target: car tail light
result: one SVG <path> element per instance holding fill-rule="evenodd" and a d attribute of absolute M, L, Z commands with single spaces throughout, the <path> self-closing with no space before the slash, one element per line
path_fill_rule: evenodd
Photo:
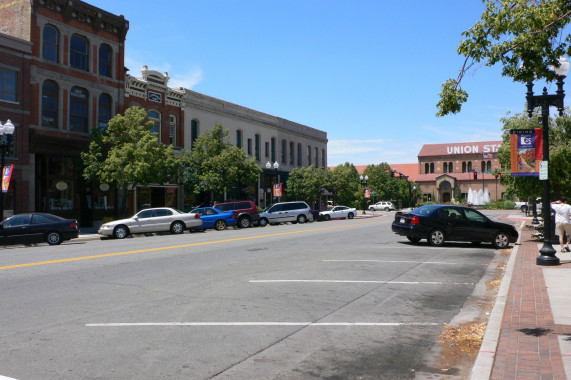
<path fill-rule="evenodd" d="M 420 220 L 419 219 L 416 215 L 414 215 L 411 220 L 410 224 L 419 224 Z"/>
<path fill-rule="evenodd" d="M 77 229 L 78 225 L 77 221 L 75 221 L 71 223 L 70 226 L 70 227 L 75 229 L 76 227 Z"/>
<path fill-rule="evenodd" d="M 197 212 L 194 217 L 196 219 L 200 219 L 200 216 Z"/>

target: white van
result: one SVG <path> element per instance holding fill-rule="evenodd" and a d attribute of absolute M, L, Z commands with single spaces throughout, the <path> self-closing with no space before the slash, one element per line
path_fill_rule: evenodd
<path fill-rule="evenodd" d="M 260 219 L 259 223 L 261 227 L 267 224 L 276 224 L 288 222 L 297 223 L 305 223 L 309 221 L 313 221 L 313 217 L 311 211 L 311 209 L 308 204 L 302 201 L 298 201 L 294 202 L 287 202 L 277 203 L 268 207 L 268 208 L 260 213 Z"/>

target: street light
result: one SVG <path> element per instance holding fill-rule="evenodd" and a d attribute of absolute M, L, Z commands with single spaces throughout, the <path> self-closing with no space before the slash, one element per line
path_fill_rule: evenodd
<path fill-rule="evenodd" d="M 5 162 L 6 155 L 10 145 L 9 140 L 9 135 L 12 135 L 14 133 L 15 127 L 8 118 L 5 124 L 0 123 L 0 148 L 1 152 L 0 171 L 0 175 L 3 183 L 3 177 Z M 0 189 L 0 220 L 4 220 L 4 193 L 2 189 Z"/>
<path fill-rule="evenodd" d="M 563 88 L 564 80 L 569 70 L 569 62 L 564 56 L 559 59 L 560 65 L 558 68 L 552 68 L 555 72 L 557 76 L 557 90 L 555 95 L 549 95 L 545 86 L 541 95 L 534 95 L 533 90 L 533 81 L 527 82 L 527 92 L 526 96 L 528 107 L 528 115 L 531 119 L 535 108 L 541 106 L 541 116 L 543 135 L 543 161 L 548 164 L 549 158 L 549 106 L 557 107 L 560 116 L 563 116 L 565 95 Z M 543 182 L 543 187 L 542 208 L 544 223 L 544 242 L 543 246 L 539 251 L 540 255 L 536 259 L 536 265 L 560 265 L 560 260 L 555 255 L 556 252 L 551 243 L 552 235 L 550 198 L 550 182 L 548 177 Z"/>
<path fill-rule="evenodd" d="M 276 177 L 276 183 L 279 183 L 279 172 L 278 172 L 280 164 L 279 166 L 279 164 L 276 160 L 273 165 L 272 165 L 270 161 L 268 161 L 265 166 L 268 171 L 272 170 L 272 166 L 274 171 L 275 169 Z M 283 189 L 280 189 L 280 191 L 283 191 Z M 272 193 L 272 197 L 273 199 L 273 195 Z M 278 200 L 279 202 L 279 198 L 278 196 Z M 270 184 L 271 186 L 271 183 Z"/>
<path fill-rule="evenodd" d="M 365 175 L 364 178 L 362 174 L 359 178 L 360 178 L 361 184 L 363 188 L 363 197 L 364 195 L 364 191 L 368 183 L 368 179 L 369 179 L 368 175 Z M 366 214 L 366 210 L 365 212 L 366 206 L 366 201 L 364 198 L 364 203 L 365 207 L 363 207 L 363 214 Z"/>

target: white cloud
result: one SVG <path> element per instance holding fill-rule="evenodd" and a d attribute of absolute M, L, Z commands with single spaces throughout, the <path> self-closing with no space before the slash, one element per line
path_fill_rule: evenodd
<path fill-rule="evenodd" d="M 203 78 L 203 73 L 200 67 L 194 67 L 187 72 L 182 74 L 177 74 L 172 76 L 168 86 L 172 87 L 182 87 L 187 89 L 191 89 L 197 84 L 201 82 Z"/>
<path fill-rule="evenodd" d="M 125 57 L 125 66 L 130 69 L 130 74 L 136 77 L 141 77 L 141 73 L 140 71 L 144 65 L 147 65 L 149 69 L 163 73 L 167 72 L 171 78 L 169 81 L 168 86 L 172 88 L 181 87 L 188 89 L 191 89 L 203 80 L 203 72 L 201 68 L 197 66 L 188 69 L 184 72 L 173 72 L 173 67 L 167 62 L 156 63 L 151 60 L 147 61 L 136 52 L 132 53 Z"/>

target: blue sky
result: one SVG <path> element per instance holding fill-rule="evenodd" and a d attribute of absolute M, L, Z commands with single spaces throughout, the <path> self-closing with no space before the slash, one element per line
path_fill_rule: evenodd
<path fill-rule="evenodd" d="M 448 78 L 456 78 L 464 60 L 456 51 L 462 32 L 472 26 L 480 17 L 484 6 L 480 0 L 339 1 L 335 0 L 167 0 L 161 1 L 119 0 L 87 0 L 93 5 L 115 14 L 122 14 L 130 23 L 126 44 L 126 65 L 132 75 L 139 76 L 141 67 L 148 64 L 149 69 L 170 73 L 172 87 L 182 86 L 198 92 L 325 131 L 328 135 L 328 164 L 332 166 L 348 162 L 356 165 L 410 163 L 418 162 L 417 155 L 423 144 L 501 140 L 501 119 L 507 112 L 520 113 L 525 107 L 525 85 L 501 76 L 500 67 L 479 66 L 467 74 L 462 83 L 470 98 L 460 114 L 439 118 L 435 116 L 441 84 Z"/>

